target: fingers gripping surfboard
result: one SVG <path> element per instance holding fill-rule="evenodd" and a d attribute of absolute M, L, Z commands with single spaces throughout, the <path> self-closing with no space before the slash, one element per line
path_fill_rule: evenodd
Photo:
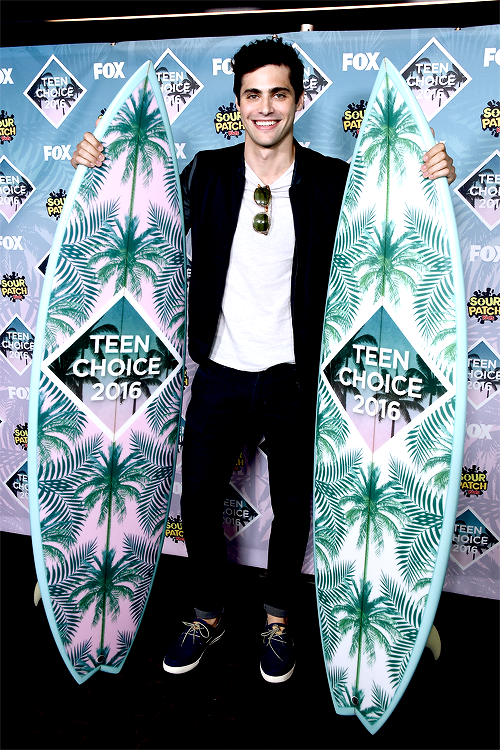
<path fill-rule="evenodd" d="M 466 396 L 466 321 L 460 250 L 447 179 L 426 180 L 421 172 L 422 155 L 434 145 L 434 138 L 413 94 L 388 59 L 383 62 L 367 108 L 350 169 L 333 256 L 325 321 L 318 393 L 314 513 L 314 549 L 318 607 L 325 663 L 334 704 L 338 714 L 356 714 L 369 731 L 374 734 L 392 713 L 411 678 L 429 636 L 442 587 L 451 544 L 458 495 L 465 426 Z"/>
<path fill-rule="evenodd" d="M 119 672 L 130 650 L 148 598 L 161 551 L 175 468 L 184 370 L 186 286 L 184 235 L 178 172 L 171 129 L 152 63 L 147 61 L 131 78 L 111 103 L 94 133 L 104 145 L 106 160 L 101 168 L 77 168 L 56 232 L 48 265 L 39 311 L 32 371 L 29 423 L 30 444 L 28 450 L 32 540 L 40 591 L 55 641 L 70 672 L 80 684 L 96 671 Z"/>

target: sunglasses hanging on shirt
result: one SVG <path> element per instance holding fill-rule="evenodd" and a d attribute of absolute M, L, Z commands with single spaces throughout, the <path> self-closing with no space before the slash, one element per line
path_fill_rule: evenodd
<path fill-rule="evenodd" d="M 271 191 L 268 185 L 262 187 L 258 185 L 254 192 L 254 200 L 256 204 L 264 209 L 264 212 L 258 213 L 253 217 L 253 227 L 256 232 L 266 235 L 269 233 L 271 220 L 269 212 L 269 208 L 271 200 Z"/>

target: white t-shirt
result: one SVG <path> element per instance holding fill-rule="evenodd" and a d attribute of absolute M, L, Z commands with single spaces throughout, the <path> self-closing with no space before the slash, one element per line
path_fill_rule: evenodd
<path fill-rule="evenodd" d="M 239 370 L 257 372 L 277 364 L 294 362 L 294 351 L 290 301 L 292 268 L 295 240 L 293 218 L 289 195 L 294 164 L 270 186 L 272 196 L 270 205 L 271 227 L 267 236 L 253 230 L 253 217 L 264 210 L 253 200 L 254 190 L 261 182 L 256 174 L 246 165 L 246 180 L 243 199 L 232 246 L 221 313 L 210 359 L 220 364 Z"/>

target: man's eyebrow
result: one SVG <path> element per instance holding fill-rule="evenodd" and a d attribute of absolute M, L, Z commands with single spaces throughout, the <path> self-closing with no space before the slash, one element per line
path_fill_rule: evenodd
<path fill-rule="evenodd" d="M 269 93 L 278 93 L 284 91 L 290 93 L 291 89 L 287 87 L 283 86 L 278 86 L 273 88 L 269 89 Z M 263 90 L 256 88 L 246 88 L 241 94 L 261 94 Z"/>

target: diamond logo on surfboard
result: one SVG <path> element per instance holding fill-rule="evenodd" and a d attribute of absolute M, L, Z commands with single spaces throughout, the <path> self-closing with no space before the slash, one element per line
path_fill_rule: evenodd
<path fill-rule="evenodd" d="M 111 300 L 109 305 L 90 320 L 86 327 L 80 329 L 46 359 L 42 366 L 44 372 L 110 439 L 117 439 L 144 411 L 153 399 L 175 376 L 182 364 L 182 358 L 145 314 L 137 310 L 137 303 L 125 289 Z"/>
<path fill-rule="evenodd" d="M 328 387 L 349 417 L 369 447 L 375 451 L 391 439 L 439 399 L 448 393 L 448 384 L 416 351 L 383 306 L 338 350 L 323 365 L 323 375 Z M 375 416 L 378 423 L 376 431 L 372 423 Z"/>

